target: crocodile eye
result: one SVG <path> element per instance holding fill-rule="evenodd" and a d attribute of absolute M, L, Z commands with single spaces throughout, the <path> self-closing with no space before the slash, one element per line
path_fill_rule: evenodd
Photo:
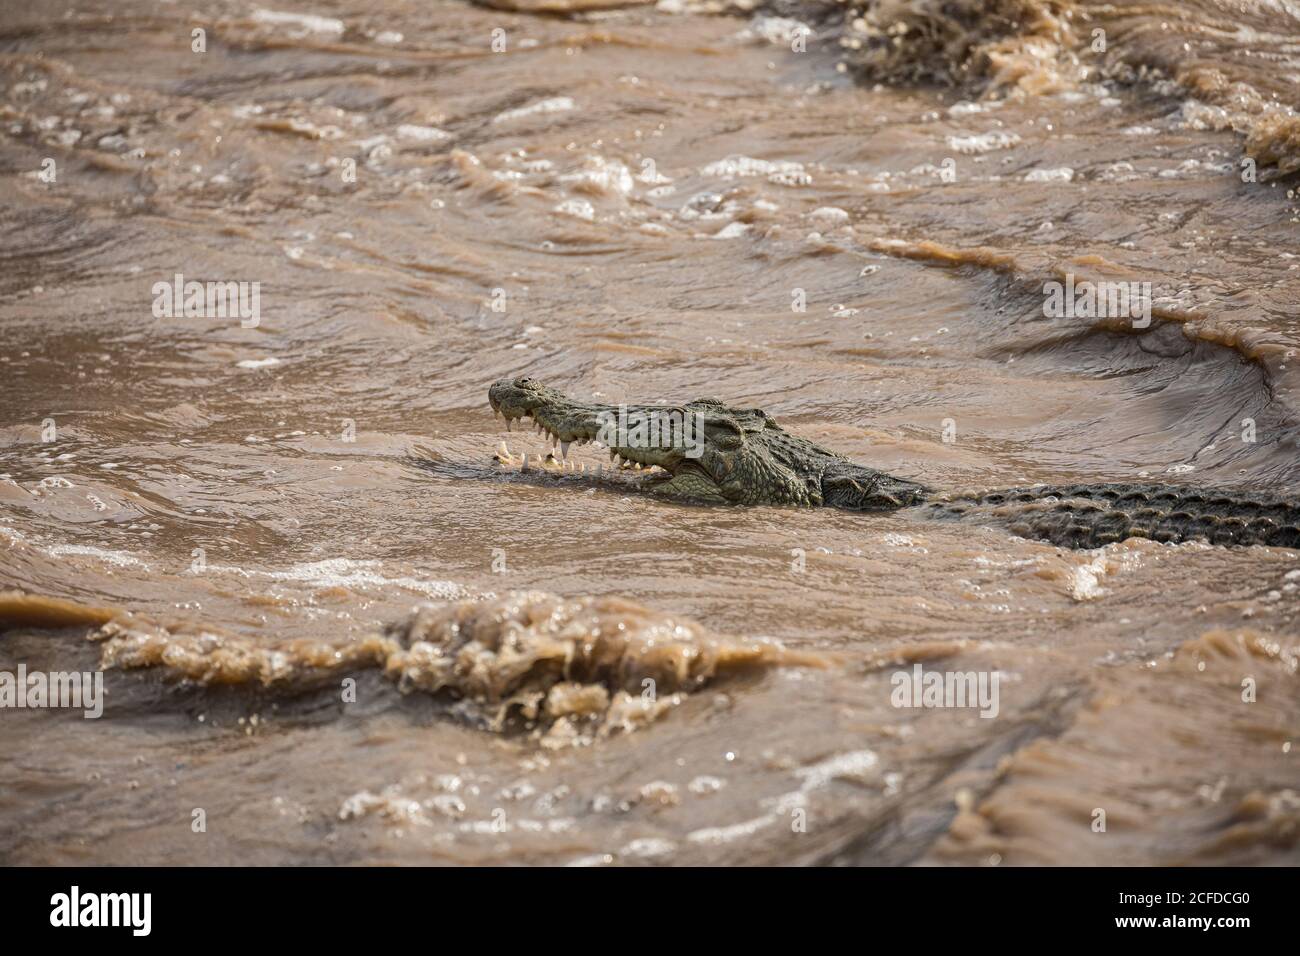
<path fill-rule="evenodd" d="M 714 426 L 711 438 L 714 443 L 723 449 L 734 449 L 741 445 L 743 437 L 743 431 L 737 423 L 728 419 L 719 419 L 709 423 Z"/>

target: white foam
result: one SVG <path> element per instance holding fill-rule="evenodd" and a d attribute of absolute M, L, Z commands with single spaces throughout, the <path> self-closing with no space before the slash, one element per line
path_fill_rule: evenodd
<path fill-rule="evenodd" d="M 700 171 L 703 176 L 730 179 L 763 176 L 774 182 L 786 185 L 806 185 L 812 182 L 802 163 L 791 161 L 769 161 L 741 155 L 733 155 L 706 165 Z"/>
<path fill-rule="evenodd" d="M 595 211 L 591 203 L 584 200 L 571 199 L 563 202 L 554 207 L 554 212 L 588 221 L 594 221 Z"/>
<path fill-rule="evenodd" d="M 45 549 L 45 553 L 52 557 L 73 556 L 83 556 L 95 558 L 104 563 L 119 567 L 135 567 L 148 570 L 149 565 L 143 561 L 128 553 L 83 545 L 54 545 Z"/>
<path fill-rule="evenodd" d="M 1107 592 L 1100 586 L 1100 579 L 1105 576 L 1108 570 L 1108 563 L 1107 556 L 1103 553 L 1099 553 L 1089 564 L 1073 568 L 1069 586 L 1070 596 L 1077 601 L 1092 600 L 1102 596 Z"/>
<path fill-rule="evenodd" d="M 289 13 L 259 9 L 253 12 L 253 22 L 276 25 L 296 26 L 310 32 L 333 35 L 341 35 L 345 29 L 343 21 L 337 19 L 308 14 Z"/>
<path fill-rule="evenodd" d="M 619 855 L 641 858 L 654 858 L 668 855 L 676 851 L 676 844 L 668 840 L 657 838 L 640 838 L 630 842 L 619 851 Z"/>
<path fill-rule="evenodd" d="M 809 214 L 809 218 L 837 223 L 846 222 L 850 219 L 850 215 L 847 211 L 837 207 L 820 207 Z"/>
<path fill-rule="evenodd" d="M 806 792 L 823 786 L 835 779 L 845 778 L 859 782 L 876 775 L 880 761 L 874 752 L 865 749 L 836 755 L 811 766 L 796 769 L 794 774 L 803 781 L 801 791 Z"/>
<path fill-rule="evenodd" d="M 569 184 L 581 184 L 604 194 L 619 194 L 626 195 L 632 192 L 634 183 L 631 173 L 625 165 L 616 161 L 608 161 L 601 157 L 593 157 L 587 161 L 586 168 L 579 172 L 561 176 L 559 181 Z"/>
<path fill-rule="evenodd" d="M 1025 182 L 1072 182 L 1074 174 L 1074 169 L 1067 167 L 1062 167 L 1051 169 L 1033 169 L 1025 177 Z"/>
<path fill-rule="evenodd" d="M 961 101 L 948 108 L 947 112 L 950 117 L 957 117 L 971 115 L 981 113 L 987 110 L 997 108 L 999 104 L 995 101 L 986 104 L 967 101 Z"/>
<path fill-rule="evenodd" d="M 748 231 L 750 227 L 746 224 L 738 222 L 732 222 L 727 225 L 717 232 L 711 238 L 718 240 L 726 240 L 743 237 Z"/>
<path fill-rule="evenodd" d="M 510 121 L 534 115 L 570 111 L 576 108 L 574 100 L 569 97 L 556 97 L 542 100 L 524 107 L 508 110 L 496 116 L 493 121 L 497 123 Z"/>
<path fill-rule="evenodd" d="M 25 544 L 28 538 L 21 532 L 15 529 L 4 526 L 0 526 L 0 537 L 6 538 L 11 546 L 19 544 Z"/>
<path fill-rule="evenodd" d="M 791 45 L 797 37 L 808 38 L 812 33 L 811 28 L 804 22 L 791 18 L 757 15 L 749 24 L 748 29 L 754 36 L 775 45 Z"/>
<path fill-rule="evenodd" d="M 728 826 L 703 828 L 689 833 L 687 838 L 691 843 L 716 845 L 730 842 L 751 835 L 759 830 L 772 825 L 777 818 L 770 814 Z"/>
<path fill-rule="evenodd" d="M 433 127 L 410 124 L 403 124 L 398 127 L 396 131 L 399 136 L 408 139 L 424 142 L 437 142 L 451 138 L 451 134 L 443 130 Z"/>
<path fill-rule="evenodd" d="M 379 572 L 380 562 L 376 560 L 354 560 L 343 558 L 335 558 L 295 565 L 285 570 L 275 571 L 248 570 L 239 567 L 208 565 L 207 572 L 235 573 L 247 577 L 261 577 L 273 580 L 308 584 L 319 587 L 372 588 L 398 587 L 424 594 L 438 600 L 452 600 L 465 595 L 463 588 L 455 582 L 417 579 L 408 576 L 388 577 Z"/>

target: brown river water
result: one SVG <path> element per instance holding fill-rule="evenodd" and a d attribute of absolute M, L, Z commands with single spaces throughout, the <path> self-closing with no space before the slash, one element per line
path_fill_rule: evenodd
<path fill-rule="evenodd" d="M 765 410 L 788 428 L 863 463 L 941 490 L 1068 481 L 1158 481 L 1300 494 L 1300 198 L 1300 5 L 1292 1 L 1163 3 L 780 3 L 768 10 L 550 0 L 478 6 L 448 0 L 0 3 L 0 592 L 0 672 L 104 672 L 103 716 L 71 708 L 0 708 L 0 863 L 794 864 L 1272 864 L 1300 862 L 1300 551 L 1132 541 L 1075 552 L 977 525 L 837 511 L 685 506 L 649 498 L 628 475 L 522 471 L 493 461 L 499 442 L 538 461 L 541 437 L 504 431 L 485 400 L 492 381 L 527 374 L 586 401 L 677 402 L 703 396 Z M 1045 282 L 1150 282 L 1147 315 L 1048 317 Z M 994 707 L 898 706 L 895 690 L 915 669 L 980 675 L 998 689 Z M 173 302 L 165 289 L 190 281 L 244 283 L 243 314 Z"/>

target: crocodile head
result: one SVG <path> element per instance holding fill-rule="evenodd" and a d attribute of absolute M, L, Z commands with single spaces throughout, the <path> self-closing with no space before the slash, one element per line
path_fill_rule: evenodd
<path fill-rule="evenodd" d="M 608 448 L 612 458 L 644 467 L 656 466 L 663 472 L 650 472 L 647 488 L 660 494 L 681 499 L 754 505 L 818 506 L 825 505 L 863 510 L 891 509 L 917 503 L 926 496 L 922 486 L 864 467 L 783 430 L 763 410 L 733 408 L 716 399 L 700 398 L 681 405 L 611 405 L 576 401 L 530 378 L 497 381 L 489 390 L 489 401 L 495 413 L 510 423 L 526 417 L 556 442 L 567 459 L 569 445 L 596 442 Z"/>

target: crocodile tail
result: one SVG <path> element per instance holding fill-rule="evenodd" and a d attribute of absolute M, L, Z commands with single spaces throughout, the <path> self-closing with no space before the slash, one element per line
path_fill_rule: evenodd
<path fill-rule="evenodd" d="M 1300 549 L 1300 502 L 1260 493 L 1188 488 L 1166 485 L 1094 484 L 1090 485 L 1048 485 L 953 496 L 924 505 L 926 512 L 934 517 L 982 521 L 1008 528 L 1012 533 L 1069 548 L 1093 548 L 1135 537 L 1170 543 L 1199 540 L 1218 545 L 1264 545 Z"/>

